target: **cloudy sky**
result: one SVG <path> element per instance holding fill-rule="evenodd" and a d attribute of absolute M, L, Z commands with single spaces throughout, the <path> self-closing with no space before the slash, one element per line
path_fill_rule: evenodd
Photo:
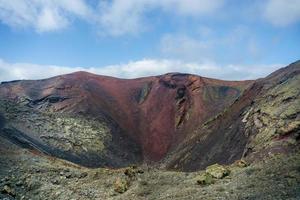
<path fill-rule="evenodd" d="M 228 80 L 252 79 L 262 77 L 279 68 L 300 59 L 300 0 L 152 0 L 0 0 L 0 81 L 19 79 L 38 79 L 80 70 L 90 71 L 94 73 L 127 78 L 161 74 L 169 72 L 184 72 Z"/>

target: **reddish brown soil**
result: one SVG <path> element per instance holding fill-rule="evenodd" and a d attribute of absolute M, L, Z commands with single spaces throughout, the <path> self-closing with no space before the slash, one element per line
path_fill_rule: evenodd
<path fill-rule="evenodd" d="M 244 89 L 252 83 L 252 81 L 224 81 L 205 78 L 193 75 L 172 73 L 160 76 L 150 77 L 135 79 L 120 79 L 104 76 L 100 76 L 84 72 L 75 73 L 37 81 L 24 81 L 2 84 L 0 88 L 0 93 L 2 97 L 17 100 L 21 97 L 25 97 L 29 99 L 34 103 L 47 99 L 50 103 L 50 110 L 54 112 L 61 112 L 96 117 L 100 115 L 108 116 L 116 122 L 124 131 L 127 136 L 132 138 L 140 144 L 142 148 L 145 161 L 157 161 L 162 159 L 169 151 L 177 146 L 183 139 L 187 137 L 202 123 L 222 110 L 236 99 Z"/>

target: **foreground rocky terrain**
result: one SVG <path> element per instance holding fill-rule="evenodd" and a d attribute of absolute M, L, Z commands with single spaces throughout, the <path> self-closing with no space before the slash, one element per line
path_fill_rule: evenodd
<path fill-rule="evenodd" d="M 300 124 L 300 62 L 296 62 L 271 74 L 265 78 L 252 81 L 223 81 L 186 74 L 173 73 L 160 76 L 129 80 L 119 79 L 80 72 L 37 81 L 21 81 L 5 82 L 0 85 L 0 180 L 1 198 L 14 199 L 300 199 L 300 156 L 299 152 Z"/>
<path fill-rule="evenodd" d="M 136 168 L 129 168 L 111 169 L 103 168 L 91 169 L 79 166 L 62 160 L 40 155 L 38 152 L 31 152 L 20 148 L 6 141 L 1 139 L 1 159 L 0 163 L 1 175 L 1 180 L 0 185 L 2 192 L 0 195 L 0 199 L 56 199 L 60 200 L 71 199 L 134 199 L 138 200 L 165 199 L 240 199 L 267 199 L 271 200 L 282 199 L 297 200 L 300 196 L 300 153 L 285 155 L 274 155 L 247 166 L 239 162 L 226 166 L 229 175 L 222 170 L 216 170 L 211 174 L 218 175 L 219 178 L 212 178 L 203 171 L 191 172 L 182 172 L 168 171 L 143 165 Z"/>

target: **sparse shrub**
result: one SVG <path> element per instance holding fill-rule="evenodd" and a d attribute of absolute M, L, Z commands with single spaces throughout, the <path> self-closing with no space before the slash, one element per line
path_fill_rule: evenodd
<path fill-rule="evenodd" d="M 245 173 L 249 176 L 253 174 L 256 170 L 255 168 L 249 168 L 245 170 Z"/>
<path fill-rule="evenodd" d="M 119 193 L 123 193 L 127 191 L 130 185 L 129 180 L 125 178 L 122 178 L 118 177 L 115 182 L 114 185 L 114 190 Z"/>
<path fill-rule="evenodd" d="M 135 166 L 131 166 L 133 167 L 129 167 L 124 170 L 124 174 L 130 178 L 136 177 L 135 176 L 137 172 L 137 167 Z"/>
<path fill-rule="evenodd" d="M 215 182 L 212 175 L 207 173 L 205 173 L 203 174 L 198 177 L 197 178 L 197 183 L 200 185 L 209 185 L 214 183 Z"/>
<path fill-rule="evenodd" d="M 225 188 L 220 186 L 216 188 L 216 191 L 220 192 L 224 192 L 225 190 Z"/>

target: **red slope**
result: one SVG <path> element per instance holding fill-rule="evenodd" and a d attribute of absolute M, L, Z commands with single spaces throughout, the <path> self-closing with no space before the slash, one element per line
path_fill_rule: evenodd
<path fill-rule="evenodd" d="M 205 78 L 193 75 L 172 73 L 160 76 L 135 79 L 128 80 L 96 75 L 84 72 L 75 73 L 38 81 L 23 81 L 6 84 L 2 84 L 0 88 L 0 93 L 2 97 L 14 99 L 14 100 L 26 97 L 34 101 L 39 101 L 49 97 L 56 97 L 63 98 L 56 102 L 50 104 L 50 108 L 53 112 L 78 113 L 85 115 L 96 116 L 103 113 L 109 116 L 117 122 L 126 132 L 126 134 L 136 140 L 142 147 L 145 160 L 157 161 L 163 158 L 169 150 L 174 147 L 197 127 L 206 120 L 222 110 L 226 106 L 232 103 L 242 90 L 249 85 L 253 81 L 224 81 Z"/>

